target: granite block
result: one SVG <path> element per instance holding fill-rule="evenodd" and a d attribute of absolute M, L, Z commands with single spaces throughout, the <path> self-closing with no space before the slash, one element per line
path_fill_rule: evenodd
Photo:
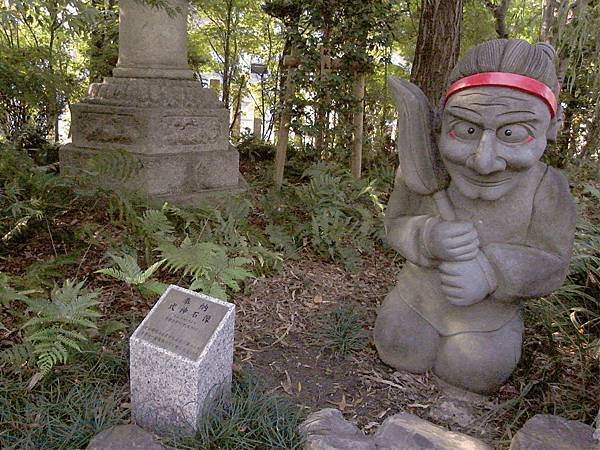
<path fill-rule="evenodd" d="M 132 415 L 135 422 L 142 427 L 158 434 L 173 434 L 192 435 L 197 430 L 198 422 L 210 409 L 215 400 L 230 393 L 233 360 L 235 305 L 195 292 L 172 285 L 166 291 L 130 338 L 130 376 Z"/>

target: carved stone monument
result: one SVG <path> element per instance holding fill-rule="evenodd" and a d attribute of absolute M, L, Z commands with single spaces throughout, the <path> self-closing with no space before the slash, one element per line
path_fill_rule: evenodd
<path fill-rule="evenodd" d="M 562 118 L 553 49 L 547 44 L 531 45 L 521 40 L 495 40 L 480 44 L 469 51 L 453 70 L 439 113 L 433 114 L 423 93 L 414 85 L 396 78 L 390 81 L 400 116 L 398 146 L 400 165 L 385 218 L 388 243 L 407 259 L 395 288 L 389 293 L 379 311 L 374 330 L 375 343 L 382 360 L 393 367 L 413 372 L 421 372 L 431 369 L 441 378 L 451 384 L 479 393 L 494 391 L 509 377 L 520 359 L 523 327 L 519 306 L 526 299 L 549 294 L 561 285 L 566 275 L 572 250 L 575 221 L 575 205 L 566 179 L 560 172 L 539 161 L 548 141 L 554 141 Z"/>
<path fill-rule="evenodd" d="M 169 0 L 170 10 L 153 8 L 132 0 L 122 0 L 120 4 L 119 57 L 113 76 L 90 86 L 88 96 L 79 103 L 72 105 L 72 143 L 60 149 L 61 172 L 72 175 L 86 169 L 86 163 L 92 158 L 115 151 L 124 151 L 134 159 L 136 174 L 123 182 L 125 188 L 146 193 L 152 196 L 181 203 L 192 203 L 207 192 L 242 189 L 245 184 L 239 173 L 239 154 L 229 143 L 229 112 L 217 98 L 213 90 L 202 87 L 187 64 L 187 0 Z M 123 181 L 116 179 L 99 180 L 100 184 L 110 185 Z"/>
<path fill-rule="evenodd" d="M 160 434 L 180 433 L 193 434 L 197 429 L 198 422 L 220 396 L 229 396 L 232 376 L 234 337 L 235 305 L 175 286 L 170 286 L 130 338 L 130 380 L 132 413 L 135 423 L 150 431 Z"/>

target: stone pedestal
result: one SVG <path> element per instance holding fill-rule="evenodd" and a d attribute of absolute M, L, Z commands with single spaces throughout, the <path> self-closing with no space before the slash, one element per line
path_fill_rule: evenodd
<path fill-rule="evenodd" d="M 229 143 L 229 113 L 212 90 L 203 88 L 187 65 L 187 35 L 186 30 L 187 4 L 186 0 L 170 0 L 171 17 L 165 9 L 151 8 L 131 0 L 122 0 L 120 9 L 119 60 L 112 77 L 91 85 L 87 97 L 71 107 L 72 116 L 71 133 L 73 142 L 60 149 L 61 173 L 72 176 L 87 169 L 90 160 L 98 161 L 105 157 L 109 173 L 100 173 L 98 183 L 105 186 L 119 186 L 126 189 L 146 193 L 154 197 L 179 203 L 193 203 L 207 193 L 242 190 L 245 184 L 239 173 L 239 154 Z M 111 165 L 122 165 L 119 159 L 110 156 L 120 152 L 131 157 L 129 163 L 136 171 L 122 180 L 116 175 L 121 167 L 111 170 Z"/>
<path fill-rule="evenodd" d="M 165 435 L 177 433 L 191 435 L 196 432 L 200 421 L 222 397 L 228 398 L 231 390 L 234 341 L 235 305 L 175 286 L 170 286 L 130 338 L 130 385 L 132 417 L 136 424 L 149 431 Z"/>

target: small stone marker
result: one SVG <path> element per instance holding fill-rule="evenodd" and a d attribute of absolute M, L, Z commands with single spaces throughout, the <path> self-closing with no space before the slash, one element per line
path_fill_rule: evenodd
<path fill-rule="evenodd" d="M 233 356 L 235 305 L 192 291 L 171 285 L 161 297 L 130 338 L 130 380 L 132 411 L 134 422 L 148 430 L 161 434 L 179 433 L 192 434 L 196 431 L 198 422 L 214 401 L 222 395 L 229 396 L 232 374 Z"/>

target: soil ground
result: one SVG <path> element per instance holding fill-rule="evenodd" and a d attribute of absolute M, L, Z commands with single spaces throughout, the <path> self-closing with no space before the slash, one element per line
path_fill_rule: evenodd
<path fill-rule="evenodd" d="M 398 266 L 388 255 L 379 251 L 363 260 L 363 269 L 356 273 L 348 273 L 335 264 L 325 263 L 306 254 L 298 260 L 286 263 L 282 271 L 273 277 L 255 279 L 243 294 L 236 295 L 233 300 L 237 307 L 236 368 L 250 367 L 263 376 L 271 390 L 284 392 L 293 398 L 296 403 L 310 412 L 325 408 L 336 408 L 367 433 L 374 431 L 384 419 L 399 412 L 410 412 L 430 421 L 473 436 L 499 446 L 503 430 L 497 426 L 503 412 L 499 405 L 517 396 L 519 391 L 509 383 L 496 396 L 487 398 L 459 390 L 446 385 L 430 373 L 414 374 L 396 371 L 379 360 L 372 339 L 372 331 L 378 306 L 394 284 Z M 343 305 L 350 305 L 363 312 L 370 341 L 364 349 L 344 356 L 325 348 L 320 338 L 324 320 L 332 310 Z"/>

